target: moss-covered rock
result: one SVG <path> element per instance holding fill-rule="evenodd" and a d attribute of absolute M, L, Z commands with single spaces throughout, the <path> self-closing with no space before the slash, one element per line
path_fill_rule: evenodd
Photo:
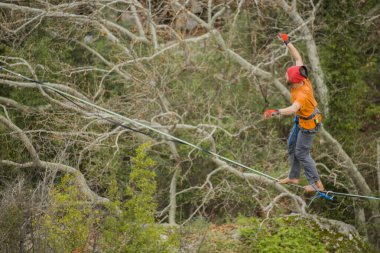
<path fill-rule="evenodd" d="M 375 252 L 366 241 L 359 234 L 353 226 L 339 221 L 327 219 L 312 215 L 291 215 L 287 216 L 262 219 L 254 217 L 239 217 L 236 222 L 219 225 L 209 223 L 202 219 L 197 219 L 185 226 L 181 227 L 180 231 L 181 243 L 180 252 L 223 252 L 282 253 L 296 253 L 311 252 L 315 253 L 340 252 Z"/>
<path fill-rule="evenodd" d="M 238 221 L 239 225 L 240 239 L 244 241 L 244 244 L 250 246 L 250 252 L 335 252 L 375 252 L 370 247 L 368 243 L 360 237 L 356 229 L 351 225 L 339 221 L 326 219 L 315 216 L 308 216 L 292 215 L 283 217 L 267 219 L 263 220 L 255 218 L 240 218 Z"/>

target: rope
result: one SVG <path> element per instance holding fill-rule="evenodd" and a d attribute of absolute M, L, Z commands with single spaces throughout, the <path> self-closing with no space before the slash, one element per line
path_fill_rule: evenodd
<path fill-rule="evenodd" d="M 161 131 L 137 121 L 104 108 L 83 99 L 79 98 L 60 90 L 53 87 L 40 81 L 35 80 L 27 77 L 15 72 L 0 66 L 0 71 L 3 70 L 14 75 L 29 81 L 40 85 L 55 92 L 74 104 L 77 105 L 73 100 L 78 101 L 89 106 L 97 109 L 110 115 L 114 116 L 132 124 L 152 131 L 168 138 L 168 140 L 175 141 L 179 143 L 187 145 L 201 151 L 219 158 L 224 161 L 238 166 L 242 168 L 246 169 L 271 180 L 277 182 L 277 179 L 267 174 L 247 166 L 243 164 L 220 155 L 214 152 L 210 151 L 191 143 Z M 321 193 L 339 196 L 358 198 L 373 200 L 380 200 L 380 197 L 360 195 L 345 193 L 329 191 L 318 191 Z M 100 117 L 120 126 L 131 130 L 136 132 L 136 129 L 131 128 L 119 123 L 98 115 Z M 287 184 L 290 186 L 297 188 L 302 188 L 304 187 L 294 184 Z M 139 132 L 145 134 L 147 133 L 141 132 Z"/>

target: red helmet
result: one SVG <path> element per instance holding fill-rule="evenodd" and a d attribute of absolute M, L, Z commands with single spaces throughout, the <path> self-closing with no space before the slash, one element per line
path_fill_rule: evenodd
<path fill-rule="evenodd" d="M 306 67 L 302 66 L 293 66 L 287 69 L 287 74 L 290 82 L 293 83 L 299 83 L 303 81 L 307 76 L 307 71 Z"/>

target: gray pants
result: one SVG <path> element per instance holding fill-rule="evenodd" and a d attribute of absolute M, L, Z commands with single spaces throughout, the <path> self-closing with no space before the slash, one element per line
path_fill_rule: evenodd
<path fill-rule="evenodd" d="M 299 127 L 297 131 L 291 134 L 288 140 L 288 152 L 290 160 L 291 169 L 289 175 L 289 179 L 296 179 L 300 178 L 300 170 L 301 164 L 304 168 L 305 174 L 308 180 L 315 182 L 319 180 L 319 175 L 317 171 L 315 163 L 310 154 L 310 152 L 313 142 L 315 136 L 316 130 L 305 130 Z"/>

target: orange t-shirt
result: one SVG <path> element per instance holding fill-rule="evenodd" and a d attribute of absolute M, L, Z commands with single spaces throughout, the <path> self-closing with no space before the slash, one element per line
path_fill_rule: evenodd
<path fill-rule="evenodd" d="M 291 88 L 291 101 L 293 104 L 296 100 L 301 106 L 301 107 L 297 113 L 298 116 L 306 118 L 313 114 L 314 109 L 318 104 L 314 97 L 314 95 L 310 80 L 309 79 L 305 79 L 302 86 L 298 88 Z M 304 120 L 300 118 L 299 121 L 300 126 L 305 129 L 312 129 L 316 127 L 316 124 L 314 120 L 317 116 L 319 121 L 321 121 L 321 116 L 322 115 L 318 114 L 316 116 L 309 120 Z"/>

